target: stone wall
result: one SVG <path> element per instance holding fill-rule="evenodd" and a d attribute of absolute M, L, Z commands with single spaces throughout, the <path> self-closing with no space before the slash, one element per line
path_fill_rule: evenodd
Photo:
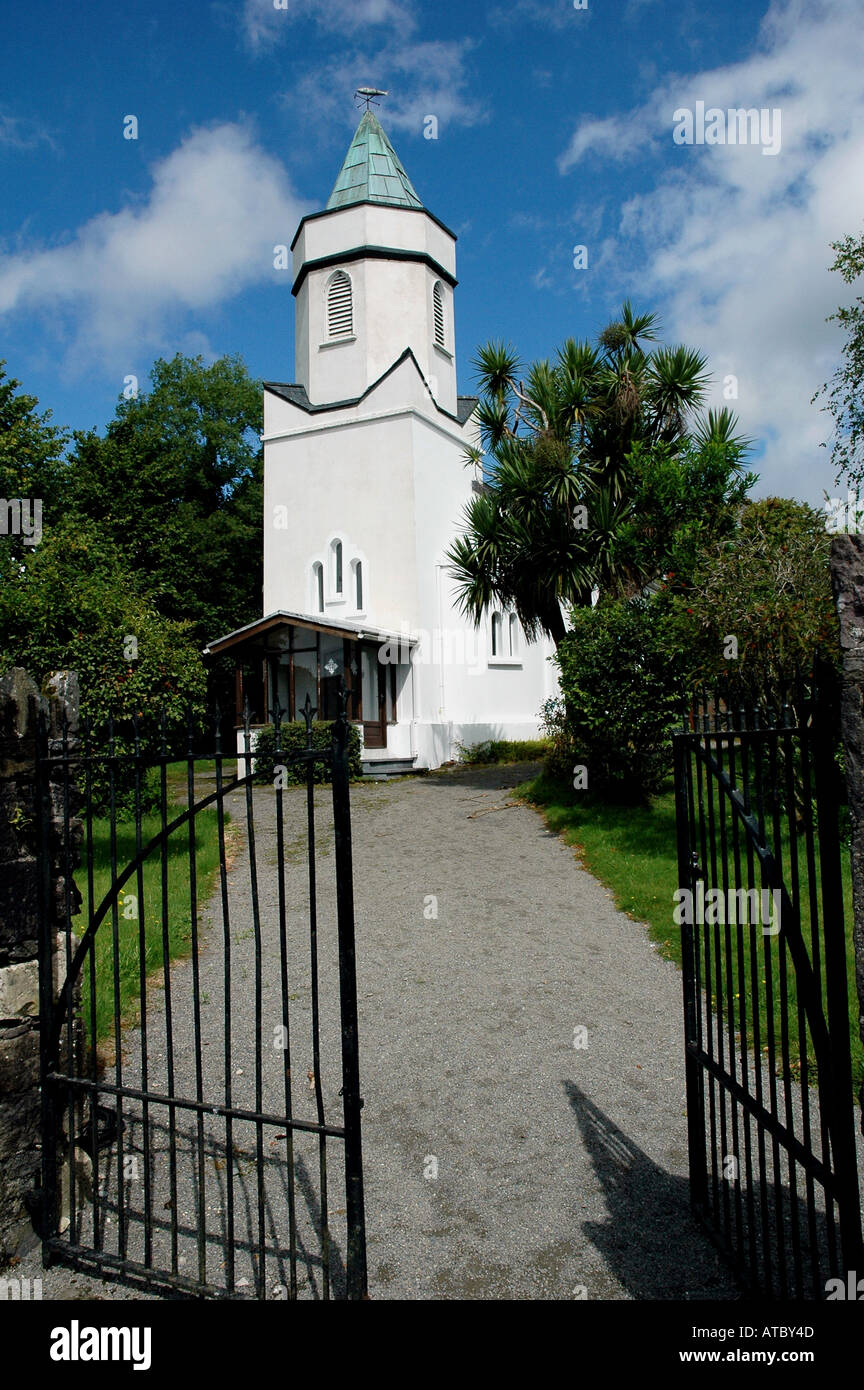
<path fill-rule="evenodd" d="M 50 739 L 60 740 L 65 720 L 70 745 L 74 750 L 78 715 L 77 681 L 73 674 L 59 673 L 49 679 L 42 694 L 24 670 L 17 668 L 0 677 L 0 1267 L 34 1237 L 25 1199 L 36 1183 L 41 1161 L 41 1119 L 38 944 L 40 904 L 40 874 L 47 867 L 38 858 L 39 828 L 35 766 L 37 728 L 40 711 L 46 714 Z M 55 971 L 65 968 L 66 895 L 62 780 L 52 782 L 48 799 L 47 869 L 43 889 L 55 951 Z M 70 841 L 72 869 L 79 863 L 81 822 L 72 818 Z M 80 901 L 73 882 L 69 887 L 71 909 L 76 912 Z M 70 813 L 78 810 L 78 794 L 74 784 L 70 790 Z"/>
<path fill-rule="evenodd" d="M 851 858 L 857 986 L 859 1005 L 859 1027 L 864 1041 L 864 535 L 838 535 L 832 540 L 831 553 L 832 580 L 840 625 L 840 637 L 843 659 L 841 730 L 845 758 L 851 825 Z M 864 1088 L 862 1088 L 862 1128 L 864 1128 Z"/>

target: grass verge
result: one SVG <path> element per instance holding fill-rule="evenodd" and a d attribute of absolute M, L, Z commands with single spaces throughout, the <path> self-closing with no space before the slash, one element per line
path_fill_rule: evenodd
<path fill-rule="evenodd" d="M 157 846 L 143 863 L 140 882 L 136 873 L 116 895 L 116 929 L 110 905 L 96 932 L 92 950 L 95 969 L 91 970 L 89 954 L 82 967 L 82 1011 L 86 1037 L 89 1043 L 94 1012 L 97 1046 L 115 1037 L 117 1027 L 135 1023 L 139 1017 L 142 970 L 145 981 L 164 968 L 164 963 L 190 954 L 192 937 L 192 905 L 190 895 L 190 852 L 188 823 L 169 836 L 164 852 L 165 889 L 163 893 L 163 851 Z M 195 815 L 194 857 L 197 877 L 198 912 L 217 886 L 219 865 L 218 816 L 215 806 Z M 110 821 L 106 818 L 92 822 L 93 880 L 92 903 L 97 912 L 112 889 Z M 136 829 L 133 821 L 117 822 L 115 859 L 118 876 L 136 856 Z M 87 924 L 92 916 L 88 890 L 85 842 L 77 880 L 83 896 L 80 922 Z M 141 842 L 144 847 L 161 831 L 161 815 L 153 814 L 142 817 Z M 179 774 L 168 782 L 178 799 L 168 809 L 168 823 L 186 805 Z M 185 794 L 185 770 L 182 787 Z"/>

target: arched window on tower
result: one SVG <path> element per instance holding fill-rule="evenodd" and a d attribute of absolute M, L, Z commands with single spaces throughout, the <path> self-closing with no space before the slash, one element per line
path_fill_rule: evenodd
<path fill-rule="evenodd" d="M 441 281 L 436 281 L 432 291 L 433 304 L 434 343 L 442 349 L 446 349 L 443 292 Z"/>
<path fill-rule="evenodd" d="M 493 612 L 491 619 L 491 654 L 494 658 L 503 655 L 501 643 L 502 623 L 502 615 L 498 612 Z"/>
<path fill-rule="evenodd" d="M 341 540 L 336 540 L 332 542 L 331 550 L 332 562 L 332 585 L 334 594 L 341 596 L 343 592 L 343 548 Z"/>
<path fill-rule="evenodd" d="M 327 335 L 329 339 L 347 338 L 353 336 L 353 318 L 352 285 L 350 278 L 344 270 L 336 270 L 327 283 Z"/>
<path fill-rule="evenodd" d="M 317 613 L 324 613 L 324 570 L 322 562 L 316 562 L 313 566 L 312 574 L 313 580 L 313 590 Z"/>
<path fill-rule="evenodd" d="M 509 616 L 509 654 L 512 658 L 518 655 L 518 621 L 516 615 L 512 613 Z"/>
<path fill-rule="evenodd" d="M 363 585 L 362 562 L 356 559 L 352 564 L 352 568 L 354 572 L 354 594 L 356 610 L 360 613 L 364 612 L 363 593 Z"/>

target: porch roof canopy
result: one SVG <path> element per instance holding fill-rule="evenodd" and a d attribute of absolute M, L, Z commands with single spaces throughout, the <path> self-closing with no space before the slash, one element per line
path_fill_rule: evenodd
<path fill-rule="evenodd" d="M 340 622 L 334 622 L 320 615 L 312 616 L 283 610 L 279 610 L 209 643 L 203 650 L 204 657 L 213 657 L 238 648 L 265 654 L 285 651 L 287 646 L 285 629 L 291 627 L 338 636 L 351 640 L 364 640 L 377 643 L 396 642 L 412 647 L 418 644 L 419 638 L 405 632 L 397 633 L 347 619 Z"/>

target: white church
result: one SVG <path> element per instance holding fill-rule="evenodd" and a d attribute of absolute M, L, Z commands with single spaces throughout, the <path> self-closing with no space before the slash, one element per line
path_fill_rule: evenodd
<path fill-rule="evenodd" d="M 514 613 L 491 611 L 479 628 L 460 615 L 445 555 L 461 527 L 464 505 L 484 485 L 478 467 L 466 461 L 466 445 L 479 445 L 475 397 L 458 395 L 455 354 L 456 236 L 423 205 L 377 117 L 366 107 L 324 211 L 303 217 L 292 243 L 295 308 L 295 383 L 264 383 L 264 547 L 263 618 L 208 645 L 207 655 L 233 654 L 237 663 L 238 712 L 249 697 L 257 721 L 268 723 L 276 697 L 289 719 L 299 718 L 308 694 L 320 720 L 332 718 L 341 677 L 352 691 L 348 712 L 362 733 L 364 771 L 373 775 L 429 769 L 459 757 L 459 744 L 538 737 L 540 706 L 558 690 L 549 641 L 527 642 Z"/>

